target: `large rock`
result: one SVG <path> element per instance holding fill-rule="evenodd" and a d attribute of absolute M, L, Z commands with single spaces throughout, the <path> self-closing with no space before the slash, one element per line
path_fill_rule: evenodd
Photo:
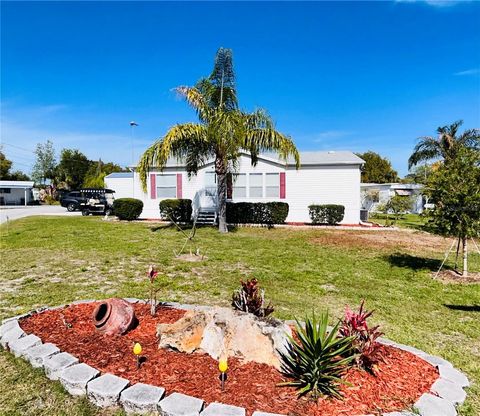
<path fill-rule="evenodd" d="M 263 319 L 258 318 L 251 314 L 237 311 L 227 308 L 216 307 L 207 309 L 195 309 L 187 312 L 184 317 L 172 324 L 160 324 L 157 328 L 160 348 L 172 348 L 185 353 L 201 352 L 209 354 L 213 358 L 217 360 L 223 355 L 236 357 L 245 362 L 252 361 L 270 365 L 280 369 L 280 363 L 278 350 L 285 352 L 288 338 L 287 334 L 291 335 L 291 328 L 282 322 L 273 318 Z"/>

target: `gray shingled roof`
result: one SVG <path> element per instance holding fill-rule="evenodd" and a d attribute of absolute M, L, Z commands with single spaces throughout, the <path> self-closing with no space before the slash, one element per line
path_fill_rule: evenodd
<path fill-rule="evenodd" d="M 360 165 L 365 163 L 362 159 L 350 151 L 305 151 L 300 153 L 300 161 L 302 166 L 329 165 Z M 267 159 L 275 161 L 281 164 L 285 163 L 284 161 L 279 159 L 277 154 L 273 153 L 265 153 L 259 156 L 260 160 L 263 156 Z M 179 167 L 184 166 L 183 162 L 173 158 L 169 158 L 165 167 Z M 295 165 L 294 157 L 290 157 L 287 161 L 287 165 Z"/>
<path fill-rule="evenodd" d="M 106 176 L 106 178 L 133 178 L 133 172 L 115 172 Z"/>
<path fill-rule="evenodd" d="M 306 151 L 304 152 L 300 152 L 300 162 L 302 166 L 307 165 L 325 165 L 338 164 L 342 165 L 349 164 L 359 165 L 365 163 L 362 159 L 350 151 Z M 289 158 L 287 162 L 290 165 L 295 163 L 294 158 Z"/>

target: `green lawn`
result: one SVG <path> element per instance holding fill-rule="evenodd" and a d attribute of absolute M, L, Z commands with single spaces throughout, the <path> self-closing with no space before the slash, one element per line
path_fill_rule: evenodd
<path fill-rule="evenodd" d="M 394 221 L 394 225 L 401 228 L 410 228 L 420 230 L 422 230 L 426 223 L 426 219 L 417 214 L 402 214 L 399 219 Z M 393 220 L 393 215 L 391 214 L 375 213 L 370 216 L 369 221 L 378 223 L 382 225 L 386 225 L 387 223 L 391 224 Z"/>
<path fill-rule="evenodd" d="M 368 307 L 376 310 L 373 320 L 380 324 L 387 337 L 444 357 L 468 375 L 473 384 L 466 403 L 459 409 L 461 415 L 478 416 L 480 412 L 480 284 L 447 284 L 431 279 L 431 271 L 436 270 L 449 242 L 415 231 L 358 231 L 242 228 L 223 236 L 210 227 L 197 230 L 197 241 L 202 253 L 206 253 L 207 259 L 201 262 L 186 262 L 175 259 L 173 253 L 182 247 L 184 239 L 183 234 L 172 228 L 160 228 L 154 223 L 132 223 L 106 222 L 97 217 L 39 217 L 19 220 L 1 227 L 0 319 L 44 305 L 57 305 L 79 299 L 115 297 L 147 297 L 146 271 L 150 263 L 157 265 L 164 273 L 163 299 L 191 303 L 229 305 L 231 293 L 238 285 L 240 279 L 255 275 L 276 307 L 276 316 L 283 318 L 301 317 L 313 310 L 320 311 L 328 308 L 333 316 L 341 317 L 345 304 L 357 305 L 365 297 Z M 75 415 L 114 414 L 94 409 L 85 401 L 68 397 L 57 383 L 50 382 L 38 372 L 2 351 L 0 355 L 0 415 Z M 480 270 L 480 255 L 471 255 L 471 270 Z"/>

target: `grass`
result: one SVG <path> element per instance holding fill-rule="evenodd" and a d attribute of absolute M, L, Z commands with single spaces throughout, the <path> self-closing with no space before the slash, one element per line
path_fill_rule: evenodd
<path fill-rule="evenodd" d="M 394 221 L 394 225 L 403 228 L 409 228 L 413 229 L 422 230 L 426 223 L 426 219 L 418 214 L 402 214 L 399 219 Z M 391 224 L 394 218 L 392 214 L 375 213 L 371 216 L 369 220 L 378 223 L 382 225 Z"/>
<path fill-rule="evenodd" d="M 341 317 L 345 304 L 358 305 L 364 297 L 368 308 L 375 309 L 374 321 L 380 324 L 387 337 L 443 357 L 467 374 L 472 383 L 466 403 L 458 410 L 461 415 L 477 416 L 480 412 L 480 285 L 443 283 L 432 279 L 431 274 L 438 266 L 449 242 L 415 231 L 358 231 L 243 228 L 224 236 L 210 228 L 198 229 L 196 238 L 198 246 L 207 259 L 201 262 L 186 262 L 175 259 L 173 253 L 183 246 L 184 236 L 175 229 L 158 227 L 154 224 L 109 222 L 97 217 L 34 217 L 11 222 L 8 228 L 1 226 L 0 319 L 46 305 L 57 305 L 80 299 L 99 299 L 113 296 L 146 298 L 148 291 L 146 272 L 149 264 L 155 264 L 162 272 L 162 298 L 187 303 L 229 305 L 232 291 L 237 288 L 240 279 L 250 276 L 257 277 L 276 307 L 275 315 L 281 318 L 302 317 L 314 311 L 329 309 L 332 316 Z M 58 383 L 53 383 L 21 361 L 2 351 L 0 357 L 0 415 L 92 415 L 113 413 L 92 408 L 86 401 L 68 397 Z M 480 256 L 473 253 L 469 269 L 479 271 Z"/>

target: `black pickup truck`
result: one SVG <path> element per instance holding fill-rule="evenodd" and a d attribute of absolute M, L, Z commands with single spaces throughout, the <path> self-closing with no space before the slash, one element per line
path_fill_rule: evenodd
<path fill-rule="evenodd" d="M 61 206 L 67 208 L 68 212 L 72 212 L 82 208 L 90 199 L 94 198 L 105 199 L 105 194 L 112 194 L 115 192 L 111 189 L 95 188 L 87 188 L 69 192 L 60 198 L 60 202 Z"/>

